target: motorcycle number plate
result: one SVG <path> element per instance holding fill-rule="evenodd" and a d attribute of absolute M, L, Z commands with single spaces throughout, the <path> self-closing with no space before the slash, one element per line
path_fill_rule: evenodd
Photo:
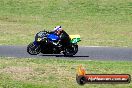
<path fill-rule="evenodd" d="M 38 38 L 37 41 L 41 41 L 41 38 Z"/>

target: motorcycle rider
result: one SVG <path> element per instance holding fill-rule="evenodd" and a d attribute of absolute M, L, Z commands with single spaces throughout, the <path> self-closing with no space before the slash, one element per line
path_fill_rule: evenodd
<path fill-rule="evenodd" d="M 63 30 L 61 26 L 56 26 L 53 31 L 53 33 L 55 33 L 58 37 L 59 35 L 60 41 L 59 39 L 59 44 L 63 45 L 61 46 L 64 47 L 65 47 L 69 45 L 70 44 L 70 40 L 71 40 L 68 34 Z"/>

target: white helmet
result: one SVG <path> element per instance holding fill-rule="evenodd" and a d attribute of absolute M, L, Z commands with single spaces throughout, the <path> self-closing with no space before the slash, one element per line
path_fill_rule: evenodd
<path fill-rule="evenodd" d="M 62 29 L 61 26 L 56 26 L 54 29 L 54 31 L 57 31 Z"/>

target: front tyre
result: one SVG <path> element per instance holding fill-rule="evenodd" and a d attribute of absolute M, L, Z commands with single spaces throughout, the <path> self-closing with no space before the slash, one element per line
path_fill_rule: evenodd
<path fill-rule="evenodd" d="M 77 44 L 73 44 L 69 47 L 65 48 L 63 53 L 65 57 L 66 55 L 66 57 L 69 56 L 67 57 L 72 57 L 74 55 L 78 52 L 78 45 Z"/>
<path fill-rule="evenodd" d="M 36 55 L 40 53 L 41 52 L 40 45 L 36 46 L 34 43 L 30 43 L 27 47 L 27 52 L 31 55 Z"/>

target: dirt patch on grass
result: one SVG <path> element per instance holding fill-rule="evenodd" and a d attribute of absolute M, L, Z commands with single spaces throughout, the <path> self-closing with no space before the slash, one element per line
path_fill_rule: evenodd
<path fill-rule="evenodd" d="M 29 67 L 7 67 L 1 70 L 1 72 L 3 72 L 15 74 L 24 74 L 33 72 L 33 69 Z"/>
<path fill-rule="evenodd" d="M 28 67 L 17 67 L 13 66 L 11 67 L 7 67 L 3 69 L 0 70 L 0 73 L 5 73 L 11 75 L 11 77 L 12 79 L 24 81 L 25 80 L 29 80 L 31 77 L 32 76 L 37 73 L 32 69 L 34 68 Z"/>
<path fill-rule="evenodd" d="M 67 66 L 68 65 L 56 64 L 52 64 L 52 65 L 48 63 L 47 64 L 43 64 L 29 63 L 28 61 L 28 67 L 27 65 L 23 65 L 21 66 L 21 62 L 19 62 L 20 65 L 18 66 L 8 66 L 4 68 L 1 68 L 0 71 L 0 75 L 1 73 L 6 75 L 6 74 L 10 76 L 10 78 L 17 81 L 28 82 L 36 84 L 38 83 L 43 84 L 48 84 L 52 82 L 53 83 L 62 83 L 62 85 L 64 81 L 68 80 L 73 82 L 75 79 L 75 75 L 73 74 L 77 74 L 75 72 L 76 64 L 75 66 L 71 65 Z M 22 63 L 25 64 L 23 61 Z"/>

